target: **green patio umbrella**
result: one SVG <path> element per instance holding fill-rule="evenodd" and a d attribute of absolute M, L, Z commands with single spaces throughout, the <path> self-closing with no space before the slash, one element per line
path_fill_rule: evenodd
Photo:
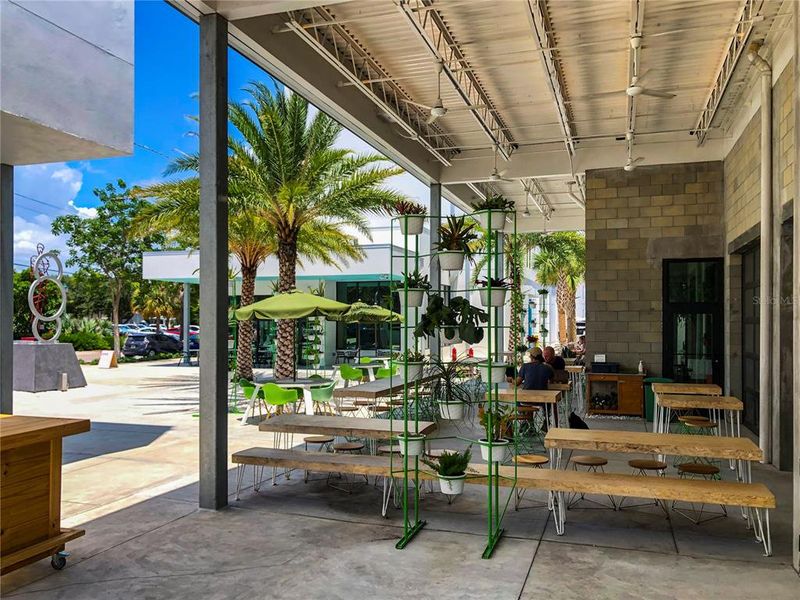
<path fill-rule="evenodd" d="M 241 308 L 235 311 L 236 320 L 266 319 L 275 320 L 283 319 L 292 320 L 312 316 L 323 316 L 332 320 L 337 320 L 350 309 L 350 305 L 317 295 L 294 290 L 289 292 L 277 294 L 269 298 L 262 300 Z"/>
<path fill-rule="evenodd" d="M 363 302 L 356 302 L 351 305 L 349 310 L 336 320 L 349 323 L 359 322 L 360 323 L 401 323 L 403 319 L 402 315 L 380 306 L 376 305 L 369 305 Z"/>

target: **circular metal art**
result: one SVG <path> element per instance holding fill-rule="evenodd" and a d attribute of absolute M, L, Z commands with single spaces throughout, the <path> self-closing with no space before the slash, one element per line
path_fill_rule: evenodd
<path fill-rule="evenodd" d="M 61 318 L 66 311 L 67 303 L 66 291 L 62 284 L 63 268 L 61 261 L 57 254 L 51 251 L 45 253 L 43 244 L 37 244 L 37 256 L 31 258 L 32 267 L 32 273 L 36 275 L 36 279 L 31 284 L 28 291 L 28 305 L 34 317 L 32 324 L 32 332 L 37 341 L 55 343 L 60 335 L 62 328 Z M 48 281 L 53 282 L 59 290 L 61 297 L 60 305 L 53 315 L 43 315 L 41 309 L 43 302 L 37 298 L 37 288 Z M 56 327 L 54 335 L 48 340 L 43 339 L 39 332 L 39 322 L 54 322 Z M 57 275 L 50 275 L 51 260 L 57 268 Z"/>

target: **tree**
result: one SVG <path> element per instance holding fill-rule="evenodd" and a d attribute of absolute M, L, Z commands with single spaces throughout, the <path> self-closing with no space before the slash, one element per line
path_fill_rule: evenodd
<path fill-rule="evenodd" d="M 180 313 L 182 300 L 182 285 L 175 283 L 160 281 L 150 281 L 145 280 L 133 283 L 131 298 L 131 311 L 140 313 L 147 318 L 155 317 L 156 321 L 156 329 L 160 331 L 161 317 L 171 318 L 176 316 Z"/>
<path fill-rule="evenodd" d="M 575 232 L 555 232 L 548 234 L 541 234 L 536 243 L 536 249 L 532 254 L 532 261 L 536 274 L 536 280 L 544 286 L 556 286 L 556 301 L 559 324 L 559 340 L 563 345 L 576 337 L 576 291 L 585 274 L 585 239 L 582 234 Z"/>
<path fill-rule="evenodd" d="M 252 83 L 248 89 L 251 99 L 244 103 L 232 103 L 229 108 L 230 120 L 238 134 L 229 138 L 229 247 L 240 263 L 242 281 L 241 305 L 253 302 L 256 269 L 269 255 L 276 254 L 279 262 L 278 292 L 287 292 L 296 287 L 296 265 L 303 259 L 332 265 L 350 259 L 364 259 L 355 237 L 346 232 L 347 226 L 370 236 L 365 212 L 379 213 L 402 198 L 401 194 L 379 187 L 386 179 L 401 172 L 399 168 L 385 166 L 385 157 L 374 155 L 355 155 L 350 150 L 332 148 L 343 127 L 321 112 L 309 118 L 309 105 L 301 96 L 284 92 L 273 93 L 264 83 Z M 142 215 L 138 225 L 146 230 L 171 230 L 196 248 L 199 208 L 199 182 L 196 174 L 184 179 L 151 186 L 142 192 L 157 199 Z M 293 321 L 278 321 L 276 377 L 292 377 L 295 363 Z M 239 326 L 237 365 L 241 377 L 252 378 L 252 323 L 243 321 Z M 194 154 L 178 158 L 168 167 L 167 174 L 198 172 L 199 156 Z"/>
<path fill-rule="evenodd" d="M 109 318 L 112 312 L 112 304 L 109 295 L 98 294 L 96 290 L 105 288 L 107 277 L 102 273 L 91 269 L 81 268 L 72 274 L 63 276 L 68 299 L 67 312 L 72 318 Z M 121 308 L 126 305 L 124 297 L 121 301 Z"/>
<path fill-rule="evenodd" d="M 103 188 L 94 189 L 94 194 L 100 202 L 96 217 L 84 218 L 77 215 L 62 215 L 53 220 L 52 230 L 55 235 L 67 235 L 69 252 L 68 266 L 97 270 L 104 274 L 111 303 L 112 320 L 114 327 L 114 351 L 118 356 L 120 351 L 119 328 L 121 299 L 133 282 L 140 280 L 142 253 L 156 249 L 163 244 L 164 237 L 158 232 L 135 238 L 129 237 L 134 218 L 148 203 L 140 198 L 121 179 L 115 184 L 109 183 Z"/>

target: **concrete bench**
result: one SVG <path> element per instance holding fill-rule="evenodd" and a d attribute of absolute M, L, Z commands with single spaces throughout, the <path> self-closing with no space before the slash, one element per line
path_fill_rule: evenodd
<path fill-rule="evenodd" d="M 566 504 L 564 494 L 581 493 L 671 501 L 739 506 L 753 509 L 756 515 L 754 530 L 756 539 L 763 544 L 767 556 L 772 554 L 769 520 L 769 509 L 776 507 L 775 497 L 764 484 L 684 479 L 665 477 L 645 477 L 627 474 L 582 472 L 524 467 L 517 467 L 515 484 L 513 466 L 500 466 L 499 486 L 541 490 L 553 493 L 552 507 L 557 535 L 563 535 L 566 517 Z M 310 471 L 384 477 L 384 489 L 382 513 L 385 517 L 393 486 L 392 467 L 389 456 L 355 455 L 253 447 L 233 454 L 232 461 L 238 465 L 236 497 L 238 501 L 245 466 L 299 469 Z M 466 483 L 484 485 L 488 483 L 487 464 L 469 464 Z M 437 479 L 436 474 L 426 467 L 419 470 L 419 478 L 424 481 Z M 395 475 L 401 463 L 399 458 L 395 458 L 394 465 Z M 254 488 L 258 491 L 260 480 L 254 474 Z M 273 474 L 273 485 L 277 484 Z"/>

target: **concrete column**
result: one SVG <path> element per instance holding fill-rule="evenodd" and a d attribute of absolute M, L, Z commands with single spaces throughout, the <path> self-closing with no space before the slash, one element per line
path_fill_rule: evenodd
<path fill-rule="evenodd" d="M 200 326 L 203 336 L 199 359 L 200 366 L 199 481 L 199 504 L 201 508 L 218 509 L 227 506 L 227 396 L 228 354 L 227 346 L 228 324 L 228 268 L 227 137 L 227 21 L 216 13 L 200 15 L 200 315 Z"/>
<path fill-rule="evenodd" d="M 191 364 L 191 357 L 189 345 L 190 333 L 189 326 L 191 318 L 190 313 L 190 295 L 191 285 L 188 283 L 184 283 L 183 286 L 182 313 L 182 323 L 183 355 L 182 364 L 189 365 Z"/>
<path fill-rule="evenodd" d="M 794 436 L 793 445 L 793 497 L 795 501 L 793 507 L 793 567 L 800 572 L 800 500 L 800 458 L 800 261 L 794 259 L 792 289 L 793 311 L 792 331 L 793 339 L 793 396 L 794 400 L 793 413 Z M 794 190 L 793 213 L 793 255 L 796 259 L 800 254 L 800 12 L 799 3 L 795 2 L 792 5 L 794 29 L 794 81 L 793 107 L 794 123 Z"/>
<path fill-rule="evenodd" d="M 429 259 L 429 279 L 432 289 L 436 290 L 440 289 L 442 283 L 441 272 L 438 257 L 432 255 L 434 250 L 439 240 L 439 234 L 438 229 L 442 219 L 441 214 L 442 200 L 440 183 L 434 183 L 430 185 L 430 206 L 429 213 L 430 217 L 429 222 L 430 229 L 428 253 L 431 255 Z M 438 333 L 429 339 L 429 343 L 431 355 L 438 357 L 441 355 L 441 335 Z"/>
<path fill-rule="evenodd" d="M 13 165 L 0 164 L 0 354 L 3 358 L 0 362 L 0 413 L 13 414 L 13 271 L 13 203 L 14 199 L 13 176 Z"/>
<path fill-rule="evenodd" d="M 760 117 L 761 121 L 760 178 L 760 278 L 759 301 L 759 354 L 761 362 L 761 375 L 759 381 L 759 444 L 764 454 L 764 463 L 770 463 L 772 459 L 773 445 L 773 411 L 772 366 L 777 347 L 773 342 L 771 297 L 773 292 L 773 244 L 772 155 L 772 71 L 770 65 L 758 54 L 759 46 L 753 43 L 747 58 L 761 71 L 761 96 Z"/>

